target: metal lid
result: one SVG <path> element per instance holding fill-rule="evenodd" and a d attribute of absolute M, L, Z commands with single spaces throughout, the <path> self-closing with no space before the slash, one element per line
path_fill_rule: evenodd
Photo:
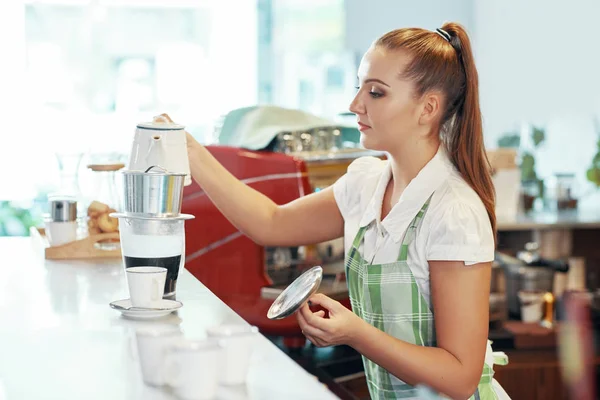
<path fill-rule="evenodd" d="M 77 204 L 76 200 L 68 199 L 50 199 L 50 217 L 52 221 L 59 222 L 66 222 L 75 221 L 77 218 Z"/>
<path fill-rule="evenodd" d="M 138 170 L 126 170 L 122 171 L 123 174 L 128 175 L 147 175 L 168 176 L 185 176 L 188 174 L 184 173 L 174 172 L 170 172 L 166 169 L 158 165 L 154 165 L 156 166 L 151 166 L 144 171 Z"/>
<path fill-rule="evenodd" d="M 517 252 L 517 258 L 526 264 L 530 265 L 540 260 L 539 247 L 538 243 L 534 242 L 529 242 L 525 244 L 525 250 Z"/>
<path fill-rule="evenodd" d="M 282 319 L 293 314 L 317 291 L 321 283 L 323 269 L 319 266 L 315 266 L 302 274 L 287 287 L 277 298 L 273 303 L 268 311 L 267 316 L 270 319 Z"/>
<path fill-rule="evenodd" d="M 185 128 L 185 126 L 178 124 L 170 122 L 146 122 L 137 124 L 137 128 L 144 129 L 160 131 L 164 131 L 181 130 Z"/>

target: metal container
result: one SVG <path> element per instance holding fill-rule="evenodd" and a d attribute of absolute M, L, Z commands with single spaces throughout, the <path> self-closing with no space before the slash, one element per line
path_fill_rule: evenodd
<path fill-rule="evenodd" d="M 77 220 L 77 201 L 72 199 L 64 199 L 56 198 L 50 200 L 50 220 L 54 222 L 71 222 Z"/>
<path fill-rule="evenodd" d="M 567 272 L 569 267 L 567 262 L 556 260 L 548 260 L 540 258 L 532 252 L 521 252 L 518 258 L 511 257 L 506 255 L 500 255 L 499 261 L 503 268 L 505 273 L 506 289 L 506 296 L 509 313 L 513 316 L 520 317 L 520 305 L 518 293 L 522 291 L 553 292 L 553 285 L 555 272 Z"/>
<path fill-rule="evenodd" d="M 151 166 L 145 171 L 123 171 L 123 188 L 124 198 L 123 211 L 127 214 L 135 216 L 159 217 L 175 217 L 180 214 L 182 203 L 184 186 L 186 173 L 172 173 L 159 166 Z"/>

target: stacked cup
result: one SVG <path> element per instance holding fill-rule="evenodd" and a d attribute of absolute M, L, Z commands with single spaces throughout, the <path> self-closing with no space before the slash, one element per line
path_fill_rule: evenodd
<path fill-rule="evenodd" d="M 246 383 L 253 350 L 258 334 L 257 327 L 241 324 L 227 324 L 208 329 L 207 339 L 184 339 L 181 331 L 170 326 L 157 325 L 152 328 L 143 328 L 136 330 L 136 337 L 139 361 L 144 382 L 151 386 L 171 386 L 177 397 L 188 400 L 202 400 L 215 398 L 219 385 L 238 387 Z"/>
<path fill-rule="evenodd" d="M 184 221 L 195 217 L 181 212 L 184 185 L 186 174 L 170 172 L 159 166 L 152 166 L 143 171 L 123 170 L 123 213 L 112 213 L 111 216 L 119 219 L 119 226 L 121 246 L 124 265 L 126 269 L 137 267 L 161 267 L 167 270 L 164 286 L 164 299 L 175 299 L 176 285 L 179 272 L 185 261 L 185 236 Z"/>

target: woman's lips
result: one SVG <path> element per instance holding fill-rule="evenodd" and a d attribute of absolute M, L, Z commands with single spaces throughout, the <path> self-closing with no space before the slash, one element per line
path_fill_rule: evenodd
<path fill-rule="evenodd" d="M 360 122 L 359 123 L 358 121 L 359 131 L 363 132 L 369 129 L 371 129 L 371 127 L 367 125 Z"/>

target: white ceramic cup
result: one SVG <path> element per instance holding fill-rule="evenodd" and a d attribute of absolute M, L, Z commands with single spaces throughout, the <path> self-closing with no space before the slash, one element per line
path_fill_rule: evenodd
<path fill-rule="evenodd" d="M 136 339 L 139 361 L 143 379 L 145 383 L 151 386 L 161 386 L 165 384 L 165 361 L 167 350 L 175 343 L 183 339 L 183 333 L 178 326 L 172 326 L 158 327 L 152 328 L 144 328 L 136 330 Z"/>
<path fill-rule="evenodd" d="M 164 370 L 167 384 L 173 388 L 177 397 L 187 400 L 206 400 L 214 398 L 218 389 L 220 369 L 215 367 L 218 364 L 222 354 L 223 346 L 218 340 L 190 340 L 180 341 L 171 346 L 166 356 Z"/>
<path fill-rule="evenodd" d="M 155 308 L 159 307 L 162 301 L 164 292 L 164 287 L 166 279 L 167 269 L 162 267 L 148 266 L 139 266 L 126 268 L 127 279 L 132 306 L 136 307 L 151 308 Z"/>
<path fill-rule="evenodd" d="M 218 326 L 212 327 L 207 330 L 208 337 L 220 340 L 224 346 L 224 355 L 219 367 L 221 371 L 220 376 L 220 383 L 224 385 L 240 385 L 246 382 L 251 357 L 255 343 L 258 337 L 258 328 L 254 326 L 237 324 L 226 324 Z"/>
<path fill-rule="evenodd" d="M 48 219 L 44 221 L 45 223 L 45 233 L 47 237 L 48 241 L 51 246 L 58 246 L 77 240 L 77 228 L 78 226 L 77 221 L 53 221 Z"/>
<path fill-rule="evenodd" d="M 541 321 L 543 315 L 544 292 L 537 292 L 519 291 L 518 295 L 521 305 L 521 318 L 523 322 L 537 322 Z"/>

